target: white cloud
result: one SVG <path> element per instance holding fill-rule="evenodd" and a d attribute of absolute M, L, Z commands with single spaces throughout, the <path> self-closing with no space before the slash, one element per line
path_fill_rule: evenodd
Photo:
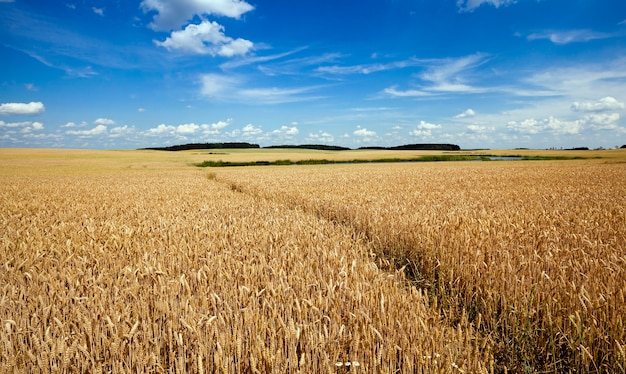
<path fill-rule="evenodd" d="M 211 15 L 224 16 L 232 18 L 239 18 L 241 15 L 254 9 L 253 6 L 244 1 L 238 0 L 142 0 L 140 6 L 145 13 L 156 11 L 157 13 L 154 17 L 150 27 L 156 30 L 173 30 L 185 24 L 196 15 L 200 16 Z"/>
<path fill-rule="evenodd" d="M 40 122 L 33 122 L 29 121 L 9 123 L 5 123 L 4 121 L 0 121 L 0 129 L 8 129 L 7 133 L 8 132 L 14 133 L 18 128 L 23 133 L 29 133 L 33 131 L 39 131 L 44 129 L 44 125 Z"/>
<path fill-rule="evenodd" d="M 126 125 L 122 126 L 113 128 L 109 131 L 111 137 L 120 137 L 120 136 L 132 134 L 134 131 L 134 129 L 129 127 Z"/>
<path fill-rule="evenodd" d="M 413 130 L 408 133 L 411 135 L 417 137 L 428 138 L 432 137 L 432 130 L 442 128 L 442 126 L 441 125 L 429 123 L 425 121 L 420 121 L 420 124 Z"/>
<path fill-rule="evenodd" d="M 66 134 L 70 135 L 87 136 L 85 137 L 106 134 L 107 130 L 107 129 L 106 125 L 100 124 L 95 127 L 89 130 L 68 130 L 67 129 Z"/>
<path fill-rule="evenodd" d="M 174 126 L 167 125 L 163 124 L 159 124 L 156 128 L 151 128 L 147 130 L 147 134 L 150 135 L 164 135 L 171 134 L 175 133 L 176 129 Z"/>
<path fill-rule="evenodd" d="M 231 41 L 223 45 L 219 48 L 218 55 L 225 57 L 241 56 L 246 55 L 248 51 L 252 49 L 254 45 L 252 42 L 241 38 L 236 39 Z"/>
<path fill-rule="evenodd" d="M 368 130 L 365 128 L 361 128 L 359 125 L 356 130 L 352 133 L 356 136 L 364 137 L 367 138 L 376 136 L 376 132 L 374 131 Z"/>
<path fill-rule="evenodd" d="M 586 130 L 592 130 L 596 131 L 603 130 L 615 130 L 621 133 L 626 133 L 626 129 L 619 125 L 620 115 L 617 113 L 602 113 L 600 114 L 590 114 L 576 120 L 563 120 L 551 116 L 545 119 L 537 120 L 532 118 L 524 120 L 520 122 L 514 121 L 510 121 L 507 126 L 511 130 L 521 133 L 533 135 L 546 132 L 559 135 L 562 134 L 577 135 Z"/>
<path fill-rule="evenodd" d="M 488 61 L 487 55 L 479 53 L 459 58 L 453 58 L 422 60 L 420 61 L 425 67 L 425 71 L 417 76 L 424 84 L 418 89 L 412 89 L 404 91 L 397 90 L 397 86 L 393 86 L 386 88 L 383 92 L 391 96 L 400 97 L 415 97 L 426 96 L 445 93 L 481 93 L 489 91 L 494 89 L 489 88 L 477 87 L 468 84 L 468 72 L 482 65 Z"/>
<path fill-rule="evenodd" d="M 548 31 L 530 34 L 527 38 L 530 41 L 542 39 L 546 39 L 555 44 L 567 44 L 577 42 L 587 42 L 592 40 L 603 39 L 612 37 L 612 35 L 607 33 L 595 32 L 591 30 L 584 29 L 582 30 L 554 31 Z"/>
<path fill-rule="evenodd" d="M 618 132 L 625 133 L 626 129 L 620 127 L 618 123 L 620 119 L 620 115 L 617 113 L 604 113 L 600 114 L 592 114 L 585 116 L 582 120 L 586 126 L 588 126 L 593 130 L 618 130 Z"/>
<path fill-rule="evenodd" d="M 179 140 L 187 140 L 187 136 L 202 135 L 204 136 L 221 134 L 221 130 L 228 126 L 232 122 L 231 118 L 225 121 L 220 121 L 210 124 L 203 124 L 187 123 L 176 126 L 161 124 L 156 127 L 148 129 L 145 134 L 149 136 L 154 136 L 161 137 L 165 136 L 174 137 Z"/>
<path fill-rule="evenodd" d="M 94 121 L 95 126 L 96 125 L 102 125 L 106 126 L 115 124 L 115 121 L 112 120 L 107 118 L 99 118 Z"/>
<path fill-rule="evenodd" d="M 6 103 L 0 104 L 0 115 L 6 115 L 4 116 L 15 115 L 29 115 L 38 114 L 44 112 L 45 110 L 43 103 L 39 102 L 31 102 L 29 103 Z"/>
<path fill-rule="evenodd" d="M 141 113 L 145 112 L 147 110 L 144 108 L 138 108 L 137 111 Z"/>
<path fill-rule="evenodd" d="M 284 57 L 288 56 L 306 49 L 306 47 L 301 47 L 290 51 L 282 53 L 266 56 L 251 56 L 235 60 L 228 61 L 220 65 L 220 69 L 230 69 L 252 64 L 271 61 L 281 59 Z M 264 70 L 261 66 L 258 66 L 260 70 Z"/>
<path fill-rule="evenodd" d="M 516 3 L 516 0 L 457 0 L 457 5 L 460 11 L 470 12 L 479 7 L 483 4 L 488 4 L 492 5 L 497 8 L 503 6 L 511 4 Z"/>
<path fill-rule="evenodd" d="M 397 89 L 397 86 L 390 86 L 392 87 L 385 88 L 383 91 L 384 93 L 394 97 L 417 97 L 430 96 L 433 94 L 420 90 L 411 90 L 413 89 L 401 91 Z"/>
<path fill-rule="evenodd" d="M 204 135 L 213 135 L 218 134 L 222 131 L 221 130 L 228 126 L 229 126 L 233 119 L 229 119 L 225 121 L 219 121 L 215 123 L 209 124 L 203 124 L 200 126 Z"/>
<path fill-rule="evenodd" d="M 603 111 L 624 109 L 626 105 L 622 102 L 620 102 L 614 98 L 609 96 L 601 99 L 596 102 L 574 102 L 571 106 L 572 111 L 590 112 L 599 112 Z"/>
<path fill-rule="evenodd" d="M 491 126 L 480 125 L 476 124 L 471 124 L 473 125 L 469 125 L 466 127 L 470 132 L 477 133 L 485 133 L 495 131 L 495 127 Z"/>
<path fill-rule="evenodd" d="M 225 35 L 223 26 L 215 22 L 204 20 L 199 24 L 191 24 L 186 26 L 183 30 L 177 31 L 173 31 L 170 36 L 162 42 L 154 40 L 156 45 L 161 46 L 169 50 L 178 50 L 183 53 L 192 54 L 209 54 L 213 56 L 218 55 L 226 57 L 232 57 L 238 55 L 245 55 L 253 46 L 252 42 L 240 38 L 235 40 Z"/>
<path fill-rule="evenodd" d="M 321 86 L 313 86 L 289 88 L 280 88 L 276 87 L 266 88 L 243 88 L 243 82 L 237 77 L 228 76 L 216 74 L 203 74 L 200 79 L 201 87 L 201 94 L 209 98 L 222 99 L 241 102 L 247 104 L 276 104 L 317 99 L 320 97 L 314 96 L 309 96 L 303 95 L 309 92 L 317 89 Z"/>
<path fill-rule="evenodd" d="M 335 74 L 362 74 L 366 75 L 381 71 L 384 71 L 409 67 L 418 65 L 422 63 L 419 59 L 411 59 L 409 60 L 405 60 L 386 63 L 365 64 L 349 66 L 339 66 L 335 65 L 331 66 L 322 66 L 315 69 L 316 72 Z"/>
<path fill-rule="evenodd" d="M 476 115 L 475 111 L 473 109 L 469 108 L 463 112 L 453 117 L 459 119 L 463 118 L 472 117 Z"/>
<path fill-rule="evenodd" d="M 431 61 L 426 71 L 419 76 L 423 80 L 431 84 L 425 88 L 430 91 L 457 92 L 473 92 L 471 93 L 485 92 L 486 89 L 470 86 L 465 83 L 467 79 L 463 75 L 464 72 L 475 68 L 487 62 L 487 56 L 480 53 L 475 54 L 459 58 L 439 59 Z"/>
<path fill-rule="evenodd" d="M 528 77 L 523 79 L 522 82 L 540 88 L 540 91 L 550 93 L 551 96 L 562 96 L 566 98 L 577 97 L 604 97 L 608 96 L 617 97 L 622 96 L 624 91 L 622 82 L 626 79 L 626 58 L 620 58 L 592 64 L 578 63 L 568 64 L 564 66 L 557 66 L 539 71 Z"/>
<path fill-rule="evenodd" d="M 201 127 L 193 123 L 188 123 L 190 124 L 182 124 L 178 126 L 177 126 L 176 130 L 175 130 L 177 134 L 186 135 L 194 134 Z"/>
<path fill-rule="evenodd" d="M 159 125 L 155 128 L 151 128 L 146 131 L 147 135 L 159 136 L 162 135 L 173 135 L 181 137 L 188 135 L 192 135 L 198 132 L 202 127 L 194 123 L 188 123 L 186 124 L 181 124 L 177 126 L 174 126 L 162 124 Z"/>
<path fill-rule="evenodd" d="M 420 121 L 420 124 L 416 127 L 419 129 L 427 129 L 429 130 L 442 128 L 442 126 L 441 125 L 429 123 L 424 121 Z"/>
<path fill-rule="evenodd" d="M 262 129 L 251 124 L 248 124 L 241 130 L 244 135 L 244 136 L 257 135 L 262 133 Z"/>
<path fill-rule="evenodd" d="M 294 126 L 292 127 L 282 125 L 281 128 L 274 130 L 272 133 L 276 135 L 287 136 L 293 136 L 298 134 L 299 132 L 298 128 Z"/>
<path fill-rule="evenodd" d="M 79 124 L 77 124 L 73 122 L 69 122 L 64 125 L 60 126 L 63 128 L 71 128 L 80 127 L 84 127 L 88 124 L 86 122 L 82 122 Z"/>
<path fill-rule="evenodd" d="M 239 84 L 239 79 L 232 77 L 216 74 L 205 74 L 201 76 L 201 93 L 205 96 L 213 98 L 222 96 L 230 94 Z"/>
<path fill-rule="evenodd" d="M 104 16 L 104 8 L 102 8 L 92 7 L 92 11 L 96 14 L 100 16 Z"/>
<path fill-rule="evenodd" d="M 333 135 L 327 132 L 321 130 L 316 133 L 309 133 L 309 134 L 306 140 L 309 141 L 316 143 L 333 143 L 335 139 Z"/>
<path fill-rule="evenodd" d="M 260 88 L 240 89 L 237 93 L 237 95 L 247 99 L 246 101 L 258 102 L 268 104 L 276 104 L 309 100 L 316 99 L 319 97 L 303 96 L 301 95 L 319 87 L 316 86 L 311 86 L 307 87 L 285 88 L 272 87 L 270 88 Z"/>

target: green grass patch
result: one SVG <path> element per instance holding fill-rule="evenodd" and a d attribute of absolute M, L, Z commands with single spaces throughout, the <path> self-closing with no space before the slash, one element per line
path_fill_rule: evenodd
<path fill-rule="evenodd" d="M 480 156 L 460 155 L 430 155 L 411 158 L 391 158 L 369 159 L 338 160 L 318 159 L 309 159 L 294 161 L 287 159 L 272 161 L 250 161 L 246 162 L 242 161 L 205 161 L 194 165 L 199 167 L 225 167 L 248 166 L 270 166 L 299 165 L 314 165 L 337 164 L 383 163 L 412 162 L 429 162 L 452 161 L 474 161 L 481 160 Z"/>

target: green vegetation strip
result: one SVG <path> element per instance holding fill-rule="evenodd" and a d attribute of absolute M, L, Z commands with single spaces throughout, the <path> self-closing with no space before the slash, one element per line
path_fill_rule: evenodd
<path fill-rule="evenodd" d="M 248 166 L 273 166 L 296 165 L 314 165 L 337 164 L 379 163 L 416 162 L 460 161 L 491 161 L 490 156 L 482 155 L 478 156 L 474 155 L 432 155 L 413 158 L 393 158 L 367 159 L 339 160 L 317 159 L 312 159 L 293 161 L 288 159 L 272 161 L 205 161 L 194 165 L 200 167 L 225 167 Z M 519 157 L 523 160 L 562 160 L 585 159 L 584 157 L 550 156 L 503 156 L 506 157 Z"/>
<path fill-rule="evenodd" d="M 362 159 L 344 160 L 312 159 L 295 161 L 287 160 L 265 161 L 205 161 L 194 165 L 201 167 L 217 167 L 240 166 L 260 166 L 283 165 L 317 165 L 340 164 L 353 164 L 376 163 L 405 162 L 424 162 L 447 161 L 490 161 L 489 157 L 484 156 L 462 155 L 433 155 L 431 156 L 425 156 L 410 158 L 382 158 L 367 160 Z M 531 157 L 522 157 L 523 160 L 557 160 L 574 159 L 571 157 L 551 157 L 533 156 Z"/>

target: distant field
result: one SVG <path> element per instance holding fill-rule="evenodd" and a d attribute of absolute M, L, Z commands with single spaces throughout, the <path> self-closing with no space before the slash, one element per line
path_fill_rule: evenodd
<path fill-rule="evenodd" d="M 158 151 L 101 151 L 0 149 L 0 368 L 2 372 L 274 372 L 333 373 L 353 371 L 366 373 L 513 372 L 625 372 L 626 196 L 626 150 L 586 151 L 474 151 L 470 153 L 585 156 L 589 160 L 461 162 L 216 168 L 203 169 L 192 165 L 207 160 L 239 161 L 405 157 L 449 152 L 268 150 Z"/>

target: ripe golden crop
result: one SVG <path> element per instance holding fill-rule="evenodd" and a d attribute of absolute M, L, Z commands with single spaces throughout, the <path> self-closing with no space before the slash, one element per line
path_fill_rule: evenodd
<path fill-rule="evenodd" d="M 384 271 L 387 260 L 373 255 L 370 240 L 349 226 L 336 224 L 322 217 L 263 198 L 243 193 L 193 167 L 130 168 L 105 162 L 101 171 L 89 164 L 88 156 L 84 160 L 56 161 L 54 165 L 38 166 L 36 160 L 21 164 L 29 167 L 20 174 L 20 166 L 0 175 L 0 371 L 4 372 L 172 372 L 334 373 L 349 368 L 365 372 L 487 372 L 490 356 L 466 320 L 452 326 L 442 323 L 437 305 L 432 303 L 426 292 L 408 285 L 402 272 Z"/>
<path fill-rule="evenodd" d="M 378 255 L 392 259 L 405 270 L 416 286 L 428 290 L 431 300 L 437 300 L 442 318 L 448 326 L 467 318 L 491 344 L 499 370 L 530 370 L 557 372 L 578 371 L 624 372 L 626 368 L 624 316 L 626 312 L 626 169 L 623 163 L 596 161 L 518 162 L 359 165 L 295 168 L 220 170 L 215 179 L 236 185 L 239 190 L 312 213 L 363 234 Z"/>

